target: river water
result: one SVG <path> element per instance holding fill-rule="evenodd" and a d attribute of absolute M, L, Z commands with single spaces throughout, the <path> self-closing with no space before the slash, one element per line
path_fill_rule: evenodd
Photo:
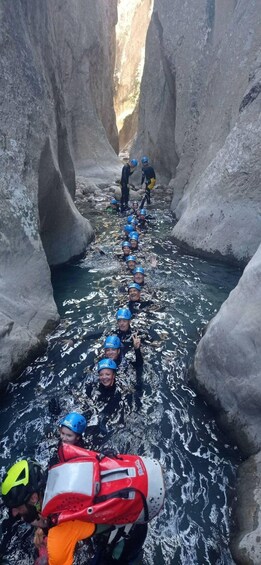
<path fill-rule="evenodd" d="M 240 458 L 237 448 L 229 444 L 217 427 L 212 412 L 187 383 L 187 369 L 192 362 L 196 346 L 203 329 L 236 284 L 241 273 L 233 267 L 185 255 L 170 241 L 169 234 L 174 219 L 163 209 L 156 209 L 154 223 L 143 238 L 141 262 L 148 272 L 148 290 L 156 305 L 150 312 L 140 314 L 133 324 L 135 328 L 153 333 L 153 340 L 145 340 L 143 344 L 144 366 L 142 392 L 123 423 L 112 422 L 94 439 L 91 433 L 87 437 L 90 446 L 97 448 L 112 446 L 120 452 L 129 452 L 156 457 L 163 465 L 166 487 L 166 497 L 163 511 L 151 522 L 144 550 L 143 565 L 199 565 L 210 564 L 227 565 L 233 563 L 228 546 L 229 538 L 230 508 L 236 471 Z M 97 210 L 91 218 L 96 225 L 96 242 L 83 259 L 53 271 L 52 276 L 54 295 L 61 317 L 61 323 L 50 337 L 47 352 L 28 366 L 17 381 L 10 383 L 1 399 L 0 429 L 1 433 L 0 468 L 3 476 L 4 469 L 21 456 L 31 456 L 45 465 L 57 440 L 55 434 L 59 417 L 50 413 L 48 407 L 51 398 L 59 399 L 62 414 L 74 410 L 86 411 L 92 431 L 97 423 L 97 415 L 89 411 L 83 385 L 86 374 L 86 361 L 90 352 L 97 353 L 104 337 L 95 337 L 96 330 L 107 332 L 115 326 L 115 314 L 119 306 L 126 303 L 124 266 L 117 258 L 123 220 Z M 14 524 L 12 537 L 5 552 L 7 564 L 31 565 L 32 561 L 26 526 Z M 64 345 L 62 340 L 74 337 L 75 347 Z M 86 563 L 83 548 L 77 558 L 76 563 Z"/>

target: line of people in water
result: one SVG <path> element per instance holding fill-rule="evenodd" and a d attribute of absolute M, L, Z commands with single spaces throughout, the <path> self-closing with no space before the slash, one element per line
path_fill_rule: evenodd
<path fill-rule="evenodd" d="M 143 370 L 142 333 L 131 328 L 131 321 L 141 312 L 146 312 L 156 304 L 151 298 L 144 299 L 142 295 L 145 287 L 146 268 L 139 261 L 146 259 L 146 254 L 140 252 L 139 243 L 155 218 L 149 214 L 144 206 L 145 201 L 150 202 L 151 189 L 155 186 L 155 172 L 147 157 L 142 157 L 142 185 L 145 181 L 145 194 L 140 204 L 135 200 L 129 209 L 129 178 L 138 164 L 137 160 L 133 159 L 123 167 L 121 182 L 122 192 L 121 203 L 112 198 L 107 211 L 124 216 L 127 220 L 120 237 L 122 251 L 118 256 L 124 268 L 123 278 L 119 291 L 127 295 L 127 300 L 116 312 L 116 320 L 117 326 L 113 333 L 105 332 L 102 354 L 96 359 L 93 352 L 87 352 L 84 385 L 84 396 L 81 384 L 81 396 L 87 398 L 89 414 L 97 413 L 102 419 L 107 433 L 112 416 L 120 424 L 124 421 L 128 413 L 139 409 L 143 385 L 142 376 Z M 114 524 L 101 520 L 100 524 L 74 519 L 75 505 L 80 505 L 79 501 L 74 504 L 65 520 L 60 523 L 43 516 L 43 510 L 45 505 L 46 473 L 37 462 L 25 460 L 19 461 L 8 470 L 2 482 L 2 495 L 4 503 L 10 510 L 10 517 L 22 519 L 36 528 L 34 539 L 36 554 L 35 565 L 73 565 L 75 546 L 81 540 L 92 540 L 92 554 L 87 562 L 91 564 L 109 565 L 113 563 L 135 565 L 141 563 L 142 555 L 142 548 L 147 532 L 147 523 L 133 523 L 118 525 L 116 515 Z M 85 460 L 81 450 L 91 449 L 84 438 L 88 421 L 83 413 L 73 411 L 61 418 L 58 424 L 60 438 L 57 447 L 48 464 L 48 470 L 61 469 L 60 464 L 79 461 L 75 477 L 69 476 L 69 482 L 81 481 L 80 469 Z M 66 457 L 63 450 L 64 445 L 75 446 L 76 451 Z M 143 463 L 136 462 L 140 475 L 150 475 L 149 467 L 142 470 Z M 74 346 L 78 338 L 70 339 L 70 346 Z M 117 457 L 115 453 L 105 454 L 104 456 Z M 143 511 L 148 512 L 147 504 L 145 500 Z M 132 360 L 128 359 L 128 353 L 132 353 Z M 57 508 L 61 513 L 61 501 Z M 112 471 L 118 476 L 119 469 Z M 65 464 L 64 473 L 69 469 Z M 48 492 L 54 488 L 53 483 Z M 128 498 L 126 490 L 124 497 Z"/>

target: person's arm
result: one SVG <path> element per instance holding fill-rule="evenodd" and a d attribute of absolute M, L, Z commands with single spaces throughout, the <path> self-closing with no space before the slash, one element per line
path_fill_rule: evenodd
<path fill-rule="evenodd" d="M 133 334 L 132 338 L 133 340 L 133 344 L 135 352 L 135 367 L 136 371 L 137 383 L 137 385 L 142 375 L 143 369 L 143 358 L 140 347 L 141 345 L 141 341 L 140 336 L 139 338 L 137 334 Z"/>

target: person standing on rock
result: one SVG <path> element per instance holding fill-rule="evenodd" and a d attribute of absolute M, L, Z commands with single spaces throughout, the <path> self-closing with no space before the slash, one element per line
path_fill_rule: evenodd
<path fill-rule="evenodd" d="M 138 162 L 136 159 L 132 159 L 123 166 L 120 184 L 121 184 L 121 213 L 128 209 L 129 195 L 129 188 L 128 186 L 129 178 L 133 173 L 138 164 Z"/>
<path fill-rule="evenodd" d="M 143 166 L 142 167 L 142 171 L 141 188 L 143 185 L 145 181 L 145 194 L 142 200 L 140 207 L 140 209 L 143 209 L 146 199 L 148 204 L 150 204 L 151 195 L 151 191 L 154 187 L 156 182 L 156 176 L 154 168 L 150 165 L 149 164 L 149 160 L 147 156 L 143 156 L 141 160 Z"/>

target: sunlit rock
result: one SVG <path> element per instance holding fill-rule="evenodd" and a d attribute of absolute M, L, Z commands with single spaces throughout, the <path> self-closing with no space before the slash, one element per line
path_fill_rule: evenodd
<path fill-rule="evenodd" d="M 119 137 L 120 148 L 128 147 L 136 134 L 138 118 L 137 108 L 139 100 L 140 88 L 145 56 L 145 42 L 153 1 L 151 0 L 118 0 L 118 22 L 116 28 L 116 53 L 115 76 L 115 92 L 114 99 Z"/>

